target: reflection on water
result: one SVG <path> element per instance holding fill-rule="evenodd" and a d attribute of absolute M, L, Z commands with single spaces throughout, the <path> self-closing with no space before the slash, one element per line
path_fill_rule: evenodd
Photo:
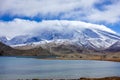
<path fill-rule="evenodd" d="M 99 77 L 116 76 L 120 76 L 120 63 L 118 62 L 99 61 L 89 60 L 43 60 L 37 59 L 30 57 L 32 58 L 20 57 L 0 57 L 0 80 L 13 79 L 31 79 L 36 78 L 41 79 L 45 79 L 56 78 L 54 79 L 63 78 L 67 78 L 71 79 L 73 78 L 88 77 Z"/>

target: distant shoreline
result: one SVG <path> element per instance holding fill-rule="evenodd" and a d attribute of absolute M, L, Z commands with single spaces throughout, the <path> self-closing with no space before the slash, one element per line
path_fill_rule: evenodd
<path fill-rule="evenodd" d="M 87 57 L 83 58 L 85 57 L 81 58 L 77 57 L 73 57 L 73 55 L 68 57 L 58 56 L 0 56 L 1 57 L 19 57 L 17 58 L 21 57 L 28 58 L 33 58 L 45 60 L 91 60 L 104 61 L 109 61 L 116 62 L 120 62 L 120 58 L 102 58 L 102 56 L 98 56 L 98 54 L 96 58 L 96 56 L 92 57 L 94 56 L 91 57 L 89 54 L 89 57 L 85 58 Z"/>
<path fill-rule="evenodd" d="M 104 61 L 109 61 L 116 62 L 120 62 L 120 58 L 116 58 L 113 54 L 113 56 L 109 58 L 103 57 L 103 55 L 94 55 L 88 54 L 90 55 L 84 56 L 87 54 L 80 55 L 82 54 L 69 54 L 65 55 L 60 55 L 56 56 L 58 55 L 54 56 L 50 55 L 52 56 L 0 56 L 1 57 L 20 57 L 33 58 L 45 60 L 91 60 Z M 77 57 L 76 58 L 76 56 L 77 56 Z"/>

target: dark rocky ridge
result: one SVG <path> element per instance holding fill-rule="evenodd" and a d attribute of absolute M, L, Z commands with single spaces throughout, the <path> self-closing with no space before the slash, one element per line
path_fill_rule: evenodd
<path fill-rule="evenodd" d="M 42 55 L 40 56 L 44 55 L 42 56 L 46 55 L 50 55 L 50 52 L 49 51 L 42 48 L 41 47 L 27 50 L 22 50 L 14 49 L 0 42 L 0 55 L 3 56 L 38 56 Z"/>
<path fill-rule="evenodd" d="M 120 52 L 120 41 L 118 41 L 112 45 L 107 49 L 104 51 L 115 52 Z"/>

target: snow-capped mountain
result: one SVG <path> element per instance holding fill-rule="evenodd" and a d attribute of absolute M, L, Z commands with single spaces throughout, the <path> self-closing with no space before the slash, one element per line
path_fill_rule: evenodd
<path fill-rule="evenodd" d="M 6 37 L 2 36 L 0 38 L 0 42 L 4 43 L 8 43 L 6 42 L 8 41 Z"/>
<path fill-rule="evenodd" d="M 34 32 L 37 32 L 31 35 L 30 35 L 26 34 L 28 35 L 17 36 L 11 39 L 11 40 L 1 39 L 0 40 L 6 44 L 11 45 L 29 44 L 32 43 L 32 44 L 36 44 L 35 42 L 39 43 L 40 46 L 41 42 L 45 44 L 46 44 L 46 40 L 47 42 L 48 43 L 59 42 L 59 44 L 64 44 L 68 43 L 73 44 L 79 46 L 81 46 L 85 48 L 99 49 L 103 49 L 102 50 L 107 48 L 114 44 L 116 42 L 120 40 L 120 36 L 116 33 L 110 29 L 104 26 L 103 25 L 99 26 L 95 24 L 85 23 L 86 22 L 72 21 L 67 21 L 63 20 L 59 21 L 55 20 L 56 21 L 43 21 L 42 23 L 46 24 L 46 26 L 43 26 L 41 23 L 40 29 Z"/>
<path fill-rule="evenodd" d="M 23 36 L 17 36 L 8 41 L 8 44 L 12 45 L 11 44 L 17 45 L 15 44 L 25 44 L 35 42 L 41 41 L 41 38 L 36 36 L 33 36 L 25 35 Z"/>

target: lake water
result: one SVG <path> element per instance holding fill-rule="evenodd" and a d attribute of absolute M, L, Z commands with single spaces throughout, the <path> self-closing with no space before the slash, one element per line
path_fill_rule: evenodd
<path fill-rule="evenodd" d="M 10 80 L 19 79 L 31 79 L 35 78 L 42 79 L 58 79 L 62 78 L 67 79 L 76 79 L 82 77 L 101 77 L 116 76 L 120 76 L 120 63 L 118 62 L 101 61 L 89 60 L 45 60 L 37 59 L 30 57 L 32 58 L 18 57 L 0 57 L 0 80 Z"/>

